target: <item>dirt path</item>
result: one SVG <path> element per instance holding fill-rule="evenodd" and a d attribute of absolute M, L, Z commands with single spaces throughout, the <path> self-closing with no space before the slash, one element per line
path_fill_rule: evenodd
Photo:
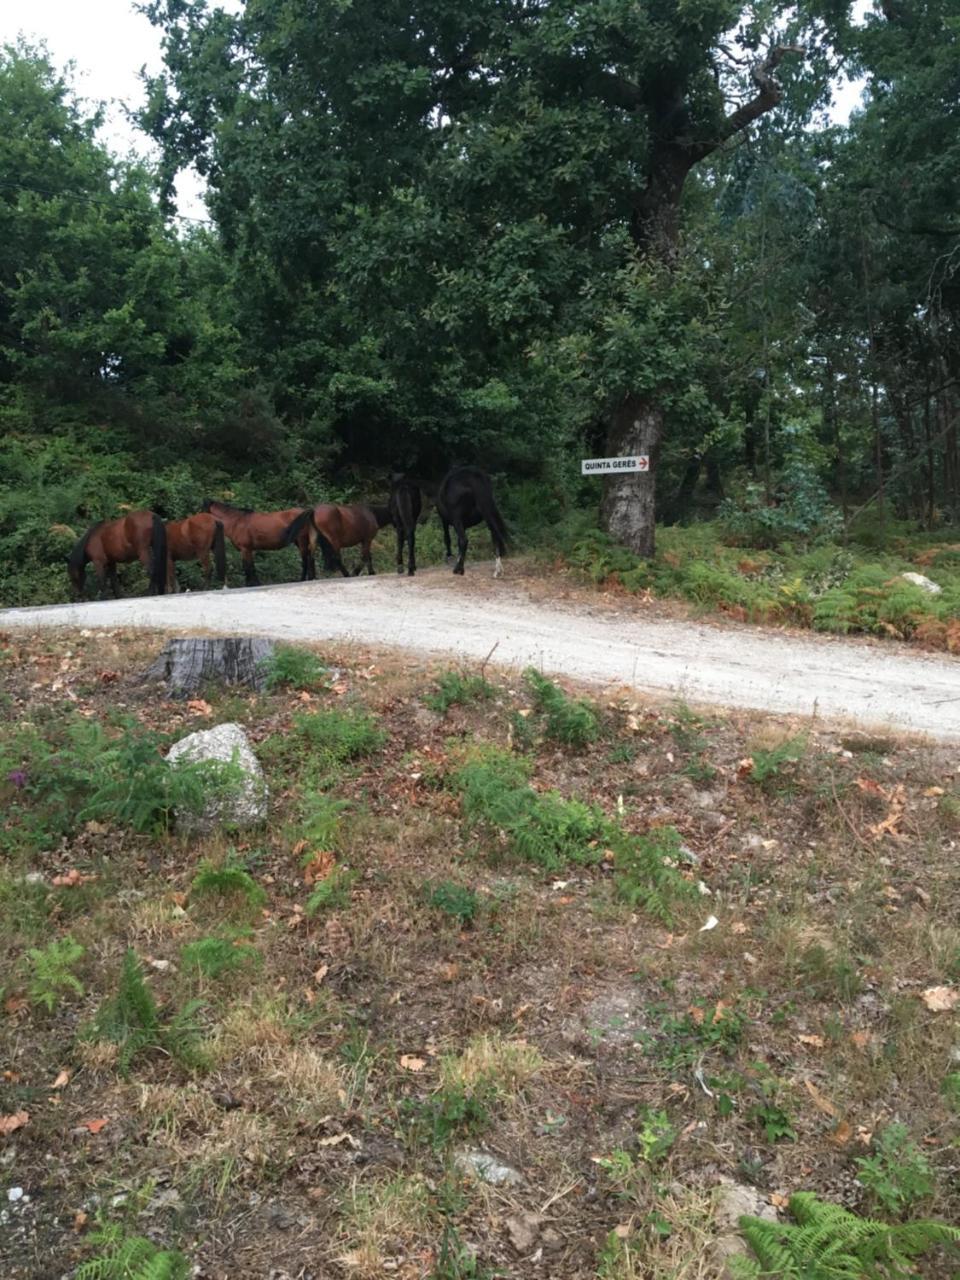
<path fill-rule="evenodd" d="M 923 655 L 898 647 L 748 628 L 649 618 L 627 607 L 619 614 L 578 605 L 558 606 L 532 601 L 520 584 L 489 581 L 489 567 L 473 563 L 465 579 L 456 580 L 443 570 L 429 570 L 412 580 L 388 576 L 93 603 L 0 611 L 0 629 L 54 627 L 122 627 L 262 634 L 290 641 L 357 640 L 368 646 L 383 646 L 483 660 L 496 643 L 495 663 L 508 666 L 535 665 L 546 672 L 681 697 L 691 702 L 824 717 L 868 728 L 922 732 L 941 740 L 960 740 L 960 660 Z"/>

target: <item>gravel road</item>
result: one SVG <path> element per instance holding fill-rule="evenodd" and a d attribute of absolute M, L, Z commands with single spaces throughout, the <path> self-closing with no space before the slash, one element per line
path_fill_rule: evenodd
<path fill-rule="evenodd" d="M 387 576 L 55 606 L 0 611 L 0 629 L 135 627 L 159 630 L 260 634 L 291 641 L 357 640 L 365 645 L 483 660 L 496 643 L 494 664 L 515 667 L 532 664 L 550 673 L 681 697 L 690 702 L 822 717 L 867 729 L 919 732 L 944 741 L 960 741 L 960 659 L 925 655 L 895 644 L 868 643 L 753 628 L 650 617 L 626 604 L 620 612 L 576 604 L 549 604 L 532 600 L 521 585 L 489 581 L 489 567 L 474 561 L 460 580 L 441 570 L 428 570 L 413 579 Z"/>

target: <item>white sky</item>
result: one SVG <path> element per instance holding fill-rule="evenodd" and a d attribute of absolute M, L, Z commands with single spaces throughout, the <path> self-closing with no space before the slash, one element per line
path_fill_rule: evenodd
<path fill-rule="evenodd" d="M 0 44 L 13 42 L 21 33 L 29 42 L 46 44 L 54 64 L 60 69 L 71 61 L 76 65 L 72 80 L 78 94 L 92 103 L 106 102 L 109 113 L 101 137 L 114 152 L 150 155 L 152 147 L 145 137 L 126 119 L 122 108 L 142 105 L 145 96 L 138 75 L 142 66 L 155 75 L 162 67 L 159 32 L 126 0 L 9 0 L 0 0 Z M 204 218 L 203 183 L 194 172 L 178 177 L 178 206 L 182 215 Z M 838 88 L 832 113 L 834 118 L 844 122 L 859 100 L 860 86 L 848 82 Z M 243 0 L 220 0 L 220 7 L 239 11 Z M 861 21 L 872 0 L 857 0 L 857 16 Z"/>

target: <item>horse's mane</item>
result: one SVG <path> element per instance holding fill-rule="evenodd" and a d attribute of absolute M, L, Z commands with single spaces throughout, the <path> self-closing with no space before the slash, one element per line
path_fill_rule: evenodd
<path fill-rule="evenodd" d="M 86 548 L 91 535 L 106 521 L 101 520 L 92 524 L 76 542 L 68 558 L 68 565 L 72 568 L 83 568 L 87 560 Z"/>
<path fill-rule="evenodd" d="M 255 509 L 240 507 L 221 500 L 213 499 L 205 499 L 202 505 L 203 512 L 209 512 L 212 507 L 218 507 L 224 510 L 239 514 L 248 515 L 254 514 Z"/>

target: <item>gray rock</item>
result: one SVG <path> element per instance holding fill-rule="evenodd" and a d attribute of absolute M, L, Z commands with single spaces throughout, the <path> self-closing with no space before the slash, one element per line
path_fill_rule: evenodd
<path fill-rule="evenodd" d="M 733 1273 L 727 1264 L 733 1257 L 750 1256 L 745 1240 L 739 1233 L 739 1220 L 743 1215 L 757 1217 L 770 1221 L 778 1221 L 777 1211 L 755 1188 L 736 1183 L 723 1177 L 720 1181 L 721 1188 L 717 1201 L 715 1212 L 717 1235 L 710 1246 L 713 1259 L 717 1267 L 717 1274 L 725 1280 L 731 1280 Z"/>
<path fill-rule="evenodd" d="M 530 1212 L 523 1212 L 506 1219 L 506 1227 L 511 1243 L 518 1254 L 528 1254 L 533 1250 L 539 1237 L 542 1220 L 540 1215 Z"/>
<path fill-rule="evenodd" d="M 457 1152 L 454 1159 L 455 1166 L 463 1173 L 474 1176 L 491 1185 L 515 1185 L 522 1181 L 520 1173 L 508 1165 L 502 1163 L 490 1154 L 479 1150 Z"/>
<path fill-rule="evenodd" d="M 902 579 L 907 581 L 918 587 L 925 592 L 932 595 L 938 595 L 942 593 L 943 588 L 939 585 L 924 575 L 916 572 L 909 571 L 901 574 Z"/>
<path fill-rule="evenodd" d="M 184 737 L 172 746 L 167 757 L 168 764 L 174 765 L 179 761 L 214 761 L 227 764 L 235 763 L 242 775 L 238 785 L 224 790 L 213 787 L 202 812 L 177 811 L 174 816 L 178 830 L 188 834 L 204 834 L 224 825 L 243 827 L 259 824 L 266 818 L 269 794 L 262 770 L 242 727 L 234 723 L 226 723 Z"/>

